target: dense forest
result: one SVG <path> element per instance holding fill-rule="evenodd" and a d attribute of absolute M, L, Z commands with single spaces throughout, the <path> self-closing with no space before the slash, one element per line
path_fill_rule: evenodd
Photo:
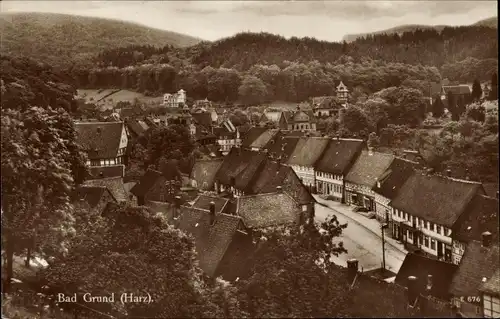
<path fill-rule="evenodd" d="M 350 88 L 354 101 L 358 96 L 368 95 L 390 86 L 404 86 L 420 90 L 425 96 L 429 96 L 431 82 L 438 82 L 443 78 L 469 84 L 475 79 L 482 81 L 489 80 L 498 67 L 498 54 L 497 31 L 493 28 L 477 26 L 463 27 L 446 27 L 440 32 L 433 30 L 418 30 L 397 35 L 370 35 L 350 43 L 332 43 L 309 38 L 286 38 L 266 33 L 243 33 L 211 43 L 202 43 L 186 48 L 142 46 L 137 45 L 103 51 L 95 57 L 93 68 L 75 66 L 70 70 L 80 88 L 123 88 L 135 90 L 150 95 L 172 92 L 182 88 L 193 98 L 226 102 L 245 101 L 239 92 L 248 92 L 248 86 L 258 88 L 258 97 L 252 96 L 251 101 L 281 100 L 299 102 L 314 96 L 331 95 L 340 79 Z"/>

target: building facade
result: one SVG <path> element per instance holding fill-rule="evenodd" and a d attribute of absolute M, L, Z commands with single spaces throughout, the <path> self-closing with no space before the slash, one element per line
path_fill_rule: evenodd
<path fill-rule="evenodd" d="M 181 89 L 176 93 L 172 93 L 174 94 L 168 93 L 164 94 L 163 98 L 163 102 L 162 105 L 166 107 L 176 108 L 180 106 L 186 105 L 186 100 L 187 98 L 186 93 L 187 92 L 182 89 Z"/>

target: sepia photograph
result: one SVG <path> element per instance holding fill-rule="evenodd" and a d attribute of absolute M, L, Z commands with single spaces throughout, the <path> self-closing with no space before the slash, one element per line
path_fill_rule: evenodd
<path fill-rule="evenodd" d="M 2 319 L 318 318 L 500 318 L 498 47 L 498 1 L 410 0 L 153 1 L 50 1 L 6 0 L 0 2 L 1 154 L 1 223 Z"/>

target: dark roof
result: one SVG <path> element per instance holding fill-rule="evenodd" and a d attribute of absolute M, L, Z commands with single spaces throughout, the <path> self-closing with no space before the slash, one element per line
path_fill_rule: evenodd
<path fill-rule="evenodd" d="M 450 289 L 450 293 L 455 296 L 473 296 L 477 294 L 483 283 L 483 278 L 486 280 L 491 279 L 499 267 L 499 249 L 498 245 L 493 245 L 489 247 L 482 247 L 481 242 L 475 241 L 470 241 L 466 247 L 465 252 L 460 262 L 459 268 L 454 275 L 453 278 Z"/>
<path fill-rule="evenodd" d="M 251 144 L 265 132 L 269 129 L 266 128 L 258 127 L 253 127 L 245 133 L 245 136 L 243 140 L 242 141 L 242 147 L 250 147 Z"/>
<path fill-rule="evenodd" d="M 251 189 L 252 183 L 261 173 L 262 168 L 265 163 L 267 159 L 267 155 L 262 153 L 258 153 L 251 156 L 250 160 L 243 170 L 242 169 L 239 173 L 235 172 L 234 175 L 230 175 L 231 177 L 235 176 L 235 187 L 240 190 L 247 192 Z"/>
<path fill-rule="evenodd" d="M 105 194 L 107 193 L 114 199 L 112 195 L 108 189 L 104 186 L 93 186 L 83 185 L 76 188 L 75 193 L 77 201 L 78 200 L 84 201 L 92 208 L 96 207 L 99 203 Z"/>
<path fill-rule="evenodd" d="M 125 166 L 123 165 L 114 165 L 110 166 L 93 166 L 89 168 L 90 177 L 88 178 L 92 179 L 95 179 L 111 177 L 123 177 L 125 174 Z"/>
<path fill-rule="evenodd" d="M 299 141 L 299 137 L 295 136 L 291 136 L 285 135 L 282 131 L 281 133 L 276 134 L 275 138 L 269 141 L 265 148 L 268 152 L 269 156 L 273 158 L 279 158 L 282 162 L 286 162 L 294 151 Z"/>
<path fill-rule="evenodd" d="M 498 240 L 498 206 L 499 202 L 498 199 L 486 196 L 480 194 L 476 194 L 460 218 L 453 228 L 453 232 L 454 238 L 461 241 L 468 242 L 471 240 L 481 240 L 482 238 L 481 234 L 486 231 L 488 231 L 492 234 L 492 238 L 494 242 Z"/>
<path fill-rule="evenodd" d="M 444 86 L 442 87 L 446 95 L 450 90 L 453 94 L 457 95 L 471 94 L 471 90 L 469 86 L 467 85 L 455 85 L 453 86 Z"/>
<path fill-rule="evenodd" d="M 217 159 L 215 160 L 200 160 L 196 161 L 192 169 L 190 177 L 197 182 L 197 188 L 205 190 L 212 190 L 214 185 L 216 175 L 223 162 L 223 159 Z"/>
<path fill-rule="evenodd" d="M 77 122 L 75 125 L 75 129 L 77 133 L 77 143 L 82 146 L 83 150 L 87 153 L 89 160 L 95 159 L 115 158 L 117 155 L 121 139 L 121 135 L 123 128 L 123 122 Z"/>
<path fill-rule="evenodd" d="M 261 163 L 266 156 L 262 153 L 239 148 L 232 148 L 228 154 L 224 158 L 223 162 L 216 175 L 216 180 L 225 185 L 229 185 L 231 182 L 231 178 L 234 177 L 237 184 L 246 186 L 249 181 L 254 176 L 249 174 L 250 172 L 256 173 L 256 167 Z M 245 171 L 248 166 L 251 170 L 245 174 L 240 174 Z"/>
<path fill-rule="evenodd" d="M 322 109 L 331 109 L 336 110 L 342 108 L 344 108 L 343 107 L 339 100 L 335 97 L 330 96 L 324 98 L 317 107 L 317 108 Z"/>
<path fill-rule="evenodd" d="M 155 170 L 148 169 L 145 174 L 141 177 L 140 181 L 129 191 L 137 197 L 146 195 L 150 189 L 154 186 L 158 179 L 162 178 L 163 176 L 164 175 L 160 172 Z"/>
<path fill-rule="evenodd" d="M 134 133 L 135 135 L 139 136 L 146 132 L 147 129 L 136 120 L 134 119 L 132 120 L 127 120 L 125 123 L 129 131 Z"/>
<path fill-rule="evenodd" d="M 448 300 L 449 298 L 449 289 L 453 275 L 459 266 L 434 259 L 428 258 L 418 254 L 408 253 L 405 258 L 401 267 L 395 279 L 396 283 L 406 286 L 409 275 L 417 277 L 421 291 L 424 290 L 427 283 L 427 276 L 432 274 L 432 282 L 431 295 L 437 298 Z"/>
<path fill-rule="evenodd" d="M 179 221 L 179 228 L 194 237 L 195 245 L 198 256 L 200 268 L 209 276 L 213 276 L 216 272 L 218 267 L 226 252 L 236 232 L 241 219 L 237 216 L 222 214 L 216 214 L 215 223 L 210 226 L 210 213 L 206 211 L 182 206 Z"/>
<path fill-rule="evenodd" d="M 346 139 L 331 139 L 329 142 L 321 157 L 316 163 L 315 170 L 323 172 L 341 175 L 346 174 L 365 145 L 365 144 L 362 140 Z"/>
<path fill-rule="evenodd" d="M 376 184 L 377 181 L 389 167 L 394 159 L 394 155 L 377 152 L 362 151 L 360 155 L 355 162 L 349 171 L 346 177 L 346 181 L 352 183 L 372 187 Z"/>
<path fill-rule="evenodd" d="M 428 221 L 448 227 L 452 227 L 455 222 L 465 209 L 476 193 L 482 189 L 480 184 L 457 180 L 450 178 L 435 175 L 431 176 L 416 172 L 406 181 L 392 202 L 391 206 L 414 216 L 420 217 Z"/>
<path fill-rule="evenodd" d="M 208 129 L 209 128 L 212 126 L 212 120 L 211 113 L 207 112 L 201 112 L 199 113 L 193 113 L 192 116 L 195 122 L 200 125 Z"/>
<path fill-rule="evenodd" d="M 499 296 L 500 294 L 500 270 L 498 267 L 497 269 L 493 276 L 486 281 L 486 282 L 481 285 L 480 290 L 481 291 L 487 293 L 493 294 Z"/>
<path fill-rule="evenodd" d="M 118 202 L 127 201 L 128 199 L 127 190 L 126 192 L 122 177 L 108 177 L 110 178 L 105 178 L 90 180 L 85 181 L 83 184 L 93 186 L 103 186 L 107 187 L 110 192 L 113 196 Z"/>
<path fill-rule="evenodd" d="M 237 199 L 237 214 L 242 217 L 242 219 L 246 227 L 253 228 L 259 228 L 291 224 L 299 221 L 301 210 L 296 201 L 289 195 L 285 192 L 281 193 L 262 194 L 247 196 L 242 196 Z"/>
<path fill-rule="evenodd" d="M 496 197 L 499 190 L 499 184 L 497 183 L 483 183 L 483 187 L 487 195 L 491 197 Z"/>
<path fill-rule="evenodd" d="M 125 108 L 122 108 L 119 113 L 121 118 L 131 117 L 140 116 L 144 111 L 139 107 L 129 107 Z"/>
<path fill-rule="evenodd" d="M 387 170 L 379 180 L 380 182 L 380 187 L 378 187 L 377 183 L 373 186 L 372 190 L 390 200 L 394 199 L 400 189 L 406 181 L 413 173 L 418 163 L 413 162 L 398 158 L 395 158 Z"/>
<path fill-rule="evenodd" d="M 220 213 L 225 209 L 227 204 L 229 200 L 225 198 L 213 196 L 203 195 L 199 195 L 195 200 L 192 206 L 194 208 L 209 211 L 210 207 L 210 202 L 214 201 L 215 207 L 215 211 L 216 213 Z"/>
<path fill-rule="evenodd" d="M 301 137 L 298 142 L 293 152 L 289 158 L 287 163 L 291 165 L 298 165 L 311 167 L 315 166 L 316 163 L 323 153 L 329 142 L 329 139 L 325 138 L 309 137 Z"/>

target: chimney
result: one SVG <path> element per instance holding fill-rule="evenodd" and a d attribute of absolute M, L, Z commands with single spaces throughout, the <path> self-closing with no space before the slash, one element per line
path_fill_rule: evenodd
<path fill-rule="evenodd" d="M 277 193 L 282 193 L 282 186 L 277 186 L 276 189 Z"/>
<path fill-rule="evenodd" d="M 231 177 L 230 178 L 230 186 L 234 187 L 235 185 L 235 177 L 233 176 Z"/>
<path fill-rule="evenodd" d="M 486 231 L 482 233 L 482 246 L 485 247 L 490 247 L 492 239 L 492 234 L 488 231 Z"/>
<path fill-rule="evenodd" d="M 103 178 L 103 172 L 101 172 L 103 171 L 99 172 L 99 177 L 102 178 Z"/>
<path fill-rule="evenodd" d="M 413 276 L 409 276 L 408 279 L 407 287 L 408 291 L 407 290 L 408 301 L 408 305 L 412 307 L 416 304 L 416 301 L 418 297 L 417 277 Z"/>
<path fill-rule="evenodd" d="M 353 284 L 354 280 L 356 277 L 358 270 L 358 260 L 356 259 L 349 259 L 348 261 L 347 259 L 348 277 L 348 282 L 350 285 Z"/>
<path fill-rule="evenodd" d="M 210 225 L 213 225 L 215 222 L 215 202 L 211 201 L 210 204 Z"/>
<path fill-rule="evenodd" d="M 406 154 L 402 154 L 402 158 L 405 159 L 407 158 L 407 155 Z"/>
<path fill-rule="evenodd" d="M 447 169 L 446 172 L 447 176 L 450 177 L 451 177 L 451 169 Z"/>

